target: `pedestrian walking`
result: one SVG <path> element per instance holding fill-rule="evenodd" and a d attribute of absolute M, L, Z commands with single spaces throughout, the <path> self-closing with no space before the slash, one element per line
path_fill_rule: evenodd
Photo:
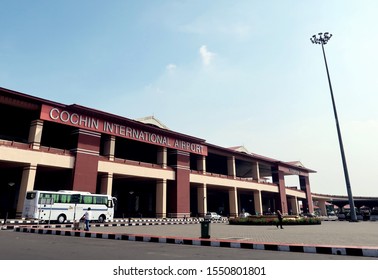
<path fill-rule="evenodd" d="M 91 209 L 89 206 L 87 210 L 85 213 L 82 218 L 83 219 L 85 220 L 85 231 L 89 231 L 89 224 L 92 218 L 92 214 Z"/>
<path fill-rule="evenodd" d="M 283 228 L 283 223 L 282 225 L 283 220 L 283 216 L 280 210 L 277 210 L 277 217 L 278 221 L 276 225 L 277 229 L 279 226 L 282 230 Z"/>

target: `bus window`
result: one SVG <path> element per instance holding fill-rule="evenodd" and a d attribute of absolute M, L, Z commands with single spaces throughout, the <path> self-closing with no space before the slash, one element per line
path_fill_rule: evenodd
<path fill-rule="evenodd" d="M 82 196 L 82 200 L 81 202 L 85 204 L 92 204 L 93 202 L 93 197 L 91 196 Z"/>
<path fill-rule="evenodd" d="M 101 198 L 100 204 L 107 205 L 108 199 L 107 197 L 101 197 L 100 200 Z"/>
<path fill-rule="evenodd" d="M 101 205 L 107 205 L 108 198 L 105 196 L 93 196 L 92 199 L 93 199 L 92 203 L 94 204 Z"/>
<path fill-rule="evenodd" d="M 93 204 L 102 204 L 100 203 L 101 199 L 100 197 L 99 197 L 93 197 Z"/>
<path fill-rule="evenodd" d="M 39 199 L 38 203 L 41 204 L 50 204 L 57 203 L 58 199 L 58 196 L 50 193 L 41 193 L 39 197 Z"/>
<path fill-rule="evenodd" d="M 40 204 L 44 204 L 46 200 L 46 199 L 51 197 L 51 194 L 47 193 L 41 193 L 39 197 L 39 199 L 38 203 Z"/>
<path fill-rule="evenodd" d="M 60 202 L 63 203 L 70 203 L 71 199 L 71 195 L 64 194 L 60 194 Z"/>
<path fill-rule="evenodd" d="M 60 202 L 59 199 L 59 194 L 52 194 L 52 196 L 54 203 L 59 203 Z"/>

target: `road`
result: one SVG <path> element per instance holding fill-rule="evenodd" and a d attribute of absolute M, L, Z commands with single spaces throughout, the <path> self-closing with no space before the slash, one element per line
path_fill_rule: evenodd
<path fill-rule="evenodd" d="M 0 260 L 367 260 L 369 259 L 376 260 L 376 258 L 318 254 L 286 252 L 241 249 L 195 246 L 171 244 L 159 243 L 153 243 L 130 241 L 123 241 L 104 239 L 83 238 L 63 236 L 22 233 L 7 230 L 5 231 L 0 231 Z"/>
<path fill-rule="evenodd" d="M 2 279 L 9 278 L 35 280 L 48 276 L 58 280 L 85 278 L 93 280 L 113 279 L 121 277 L 134 280 L 185 279 L 222 279 L 226 277 L 230 280 L 250 279 L 253 275 L 225 275 L 221 277 L 215 273 L 235 271 L 237 269 L 249 272 L 254 271 L 266 271 L 265 280 L 281 278 L 295 280 L 303 279 L 310 271 L 314 271 L 317 277 L 334 278 L 338 277 L 350 279 L 371 275 L 375 268 L 376 258 L 322 254 L 302 253 L 215 247 L 173 244 L 76 237 L 15 232 L 3 229 L 0 233 L 0 264 Z M 179 276 L 179 274 L 167 275 L 163 274 L 145 275 L 116 274 L 120 270 L 130 272 L 130 268 L 134 271 L 149 271 L 156 268 L 158 273 L 182 270 L 189 271 L 195 270 L 197 274 Z"/>

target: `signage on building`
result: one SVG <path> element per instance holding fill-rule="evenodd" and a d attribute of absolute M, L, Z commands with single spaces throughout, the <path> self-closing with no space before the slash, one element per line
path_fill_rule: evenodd
<path fill-rule="evenodd" d="M 193 143 L 180 139 L 169 137 L 165 135 L 148 131 L 149 130 L 142 130 L 125 125 L 110 122 L 76 113 L 60 108 L 46 105 L 42 105 L 41 116 L 40 116 L 42 120 L 50 121 L 89 130 L 134 140 L 147 143 L 174 149 L 188 152 L 203 155 L 207 155 L 207 147 L 198 143 Z"/>

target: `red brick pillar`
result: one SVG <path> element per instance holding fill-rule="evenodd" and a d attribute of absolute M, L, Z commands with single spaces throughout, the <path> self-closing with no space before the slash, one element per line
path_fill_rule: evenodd
<path fill-rule="evenodd" d="M 174 167 L 176 175 L 175 186 L 171 189 L 172 193 L 170 194 L 171 202 L 171 216 L 176 217 L 185 217 L 183 216 L 190 217 L 190 154 L 186 152 L 178 151 L 176 153 L 177 164 Z"/>
<path fill-rule="evenodd" d="M 76 153 L 73 178 L 73 190 L 82 191 L 87 191 L 92 193 L 96 193 L 97 174 L 98 168 L 98 162 L 100 147 L 100 142 L 101 134 L 81 129 L 78 129 L 72 134 L 77 137 L 77 147 L 73 151 Z"/>
<path fill-rule="evenodd" d="M 303 212 L 306 213 L 313 213 L 314 211 L 313 203 L 312 198 L 309 180 L 309 177 L 307 176 L 299 176 L 300 185 L 300 189 L 306 193 L 306 199 L 307 200 L 303 201 Z"/>
<path fill-rule="evenodd" d="M 277 184 L 278 185 L 279 195 L 279 199 L 275 207 L 276 207 L 275 211 L 279 210 L 284 214 L 288 213 L 288 207 L 287 203 L 286 192 L 284 176 L 284 172 L 279 170 L 275 170 L 273 173 L 273 183 Z"/>

